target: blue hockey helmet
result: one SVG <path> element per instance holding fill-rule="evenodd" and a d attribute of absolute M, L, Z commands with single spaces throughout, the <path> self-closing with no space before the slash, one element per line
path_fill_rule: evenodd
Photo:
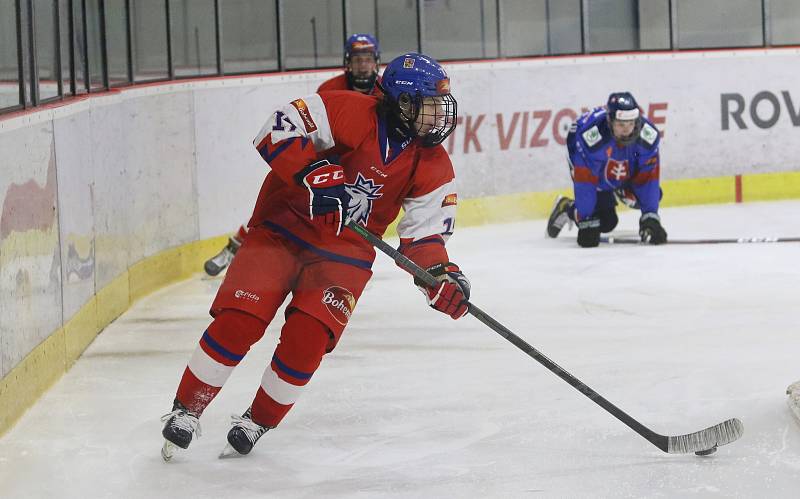
<path fill-rule="evenodd" d="M 378 68 L 380 61 L 380 51 L 377 39 L 368 34 L 353 34 L 346 41 L 344 45 L 344 67 L 346 76 L 350 87 L 361 92 L 368 93 L 374 88 L 378 73 Z M 352 56 L 359 54 L 366 54 L 371 55 L 374 59 L 374 65 L 368 69 L 361 67 L 354 67 Z"/>
<path fill-rule="evenodd" d="M 452 133 L 456 125 L 457 102 L 450 92 L 450 81 L 448 75 L 439 63 L 432 58 L 419 53 L 406 53 L 394 59 L 387 65 L 380 85 L 385 95 L 392 105 L 397 116 L 404 127 L 404 135 L 411 137 L 416 136 L 423 137 L 423 146 L 431 146 L 439 144 Z"/>
<path fill-rule="evenodd" d="M 621 137 L 615 135 L 616 140 L 626 145 L 635 141 L 639 134 L 643 123 L 640 109 L 638 104 L 633 96 L 630 92 L 616 92 L 610 94 L 606 105 L 608 120 L 613 132 L 613 123 L 616 121 L 631 121 L 635 123 L 631 133 Z"/>

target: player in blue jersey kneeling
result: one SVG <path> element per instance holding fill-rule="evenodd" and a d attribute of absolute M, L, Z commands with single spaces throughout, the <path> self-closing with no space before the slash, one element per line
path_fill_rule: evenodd
<path fill-rule="evenodd" d="M 564 225 L 574 223 L 578 228 L 578 244 L 582 247 L 597 247 L 600 241 L 600 234 L 612 231 L 618 223 L 616 209 L 617 199 L 632 208 L 641 210 L 639 233 L 643 242 L 653 244 L 667 243 L 667 234 L 661 224 L 658 210 L 661 194 L 659 183 L 659 132 L 649 120 L 645 118 L 632 94 L 627 91 L 610 94 L 606 107 L 597 108 L 582 115 L 571 127 L 566 140 L 570 170 L 574 187 L 575 199 L 558 196 L 547 224 L 547 235 L 552 238 L 557 237 Z"/>

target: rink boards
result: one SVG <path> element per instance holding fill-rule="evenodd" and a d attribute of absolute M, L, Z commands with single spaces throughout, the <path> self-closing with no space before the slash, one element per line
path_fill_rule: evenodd
<path fill-rule="evenodd" d="M 217 250 L 229 232 L 246 219 L 267 169 L 249 142 L 277 105 L 312 91 L 335 71 L 306 72 L 209 79 L 149 85 L 106 93 L 0 119 L 0 149 L 3 153 L 0 181 L 0 369 L 0 434 L 73 363 L 94 336 L 143 294 L 200 270 L 202 261 Z M 610 91 L 631 90 L 649 116 L 663 130 L 662 165 L 666 206 L 800 197 L 800 142 L 791 139 L 800 124 L 800 95 L 788 69 L 797 63 L 798 49 L 755 50 L 569 57 L 462 63 L 447 66 L 459 105 L 460 125 L 446 143 L 457 172 L 460 191 L 459 225 L 471 225 L 546 216 L 556 192 L 570 192 L 563 143 L 568 125 L 582 109 L 602 104 Z"/>

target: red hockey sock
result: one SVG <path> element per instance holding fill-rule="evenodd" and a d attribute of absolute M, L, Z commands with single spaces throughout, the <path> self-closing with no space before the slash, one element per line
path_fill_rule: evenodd
<path fill-rule="evenodd" d="M 261 425 L 273 427 L 278 425 L 291 408 L 321 362 L 330 338 L 329 329 L 318 320 L 300 311 L 295 311 L 289 315 L 281 333 L 280 340 L 271 362 L 267 367 L 252 405 L 253 420 Z"/>
<path fill-rule="evenodd" d="M 217 315 L 215 319 L 204 333 L 183 375 L 175 397 L 186 407 L 199 415 L 215 397 L 235 367 L 249 350 L 250 346 L 262 337 L 267 324 L 259 318 L 237 310 L 225 309 Z"/>

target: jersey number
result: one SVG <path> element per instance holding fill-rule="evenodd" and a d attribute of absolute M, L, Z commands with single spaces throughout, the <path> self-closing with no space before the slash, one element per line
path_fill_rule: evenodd
<path fill-rule="evenodd" d="M 448 218 L 443 221 L 443 224 L 445 229 L 443 233 L 443 235 L 451 235 L 453 234 L 454 224 L 454 219 L 452 218 Z"/>
<path fill-rule="evenodd" d="M 288 125 L 288 129 L 290 132 L 295 130 L 296 127 L 283 112 L 277 111 L 275 114 L 275 124 L 272 130 L 275 131 L 286 131 L 286 125 Z"/>

